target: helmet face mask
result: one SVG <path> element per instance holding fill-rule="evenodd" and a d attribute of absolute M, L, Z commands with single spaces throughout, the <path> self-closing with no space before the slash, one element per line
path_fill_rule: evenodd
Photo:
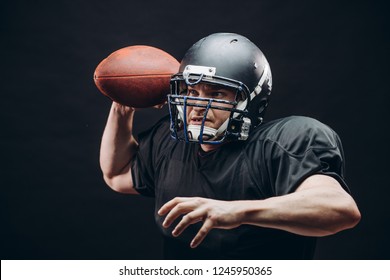
<path fill-rule="evenodd" d="M 261 51 L 251 42 L 243 36 L 227 33 L 217 33 L 204 38 L 193 45 L 187 52 L 183 59 L 178 73 L 172 76 L 171 83 L 171 93 L 168 97 L 168 101 L 171 119 L 171 134 L 174 139 L 189 142 L 196 142 L 202 144 L 219 144 L 223 142 L 238 140 L 246 140 L 251 129 L 261 122 L 271 88 L 271 75 L 268 63 Z M 229 100 L 187 95 L 187 88 L 203 84 L 225 88 L 235 93 L 234 100 Z M 206 126 L 207 116 L 210 110 L 214 112 L 229 112 L 227 118 L 220 127 L 214 128 Z M 197 125 L 191 125 L 187 118 L 188 111 L 195 108 L 203 113 L 203 120 Z M 257 103 L 263 108 L 257 108 Z M 264 96 L 258 96 L 262 92 Z"/>
<path fill-rule="evenodd" d="M 233 135 L 238 133 L 235 128 L 242 117 L 246 115 L 246 108 L 240 109 L 238 105 L 241 104 L 242 96 L 245 95 L 240 87 L 229 87 L 225 84 L 205 82 L 203 79 L 198 79 L 198 83 L 191 82 L 190 86 L 195 86 L 198 84 L 206 84 L 222 86 L 228 88 L 231 92 L 235 92 L 234 100 L 230 100 L 192 96 L 187 93 L 187 87 L 184 87 L 182 77 L 177 77 L 172 79 L 171 83 L 172 93 L 168 96 L 168 100 L 171 118 L 171 129 L 172 135 L 175 139 L 190 142 L 198 142 L 202 144 L 218 144 L 232 138 Z M 227 116 L 219 128 L 212 128 L 205 125 L 211 110 L 220 116 L 223 111 Z M 202 119 L 201 124 L 197 125 L 193 125 L 189 124 L 188 114 L 190 110 L 194 110 L 195 107 L 200 112 Z M 234 135 L 237 137 L 240 135 Z"/>

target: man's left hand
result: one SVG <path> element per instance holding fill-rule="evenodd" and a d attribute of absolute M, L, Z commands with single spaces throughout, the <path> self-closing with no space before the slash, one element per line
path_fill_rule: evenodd
<path fill-rule="evenodd" d="M 239 201 L 223 201 L 197 197 L 176 197 L 165 204 L 159 209 L 158 214 L 162 216 L 166 215 L 165 219 L 162 225 L 167 228 L 179 217 L 183 215 L 182 219 L 176 226 L 172 233 L 173 236 L 177 237 L 190 225 L 202 221 L 203 225 L 202 226 L 192 241 L 190 245 L 193 248 L 197 247 L 204 239 L 212 228 L 231 229 L 240 226 L 242 222 L 243 215 Z"/>

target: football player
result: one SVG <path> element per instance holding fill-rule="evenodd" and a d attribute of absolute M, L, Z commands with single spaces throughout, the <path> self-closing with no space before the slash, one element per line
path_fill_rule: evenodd
<path fill-rule="evenodd" d="M 312 118 L 295 116 L 265 122 L 263 118 L 272 88 L 272 78 L 270 66 L 262 51 L 248 39 L 237 34 L 217 33 L 208 36 L 195 43 L 185 54 L 178 73 L 171 77 L 171 93 L 168 97 L 169 115 L 140 135 L 137 142 L 132 134 L 134 109 L 113 103 L 102 139 L 100 161 L 106 183 L 116 191 L 155 197 L 155 219 L 164 237 L 164 257 L 171 259 L 309 259 L 313 257 L 316 238 L 354 227 L 360 221 L 360 212 L 344 180 L 344 162 L 342 146 L 338 135 L 326 125 Z"/>

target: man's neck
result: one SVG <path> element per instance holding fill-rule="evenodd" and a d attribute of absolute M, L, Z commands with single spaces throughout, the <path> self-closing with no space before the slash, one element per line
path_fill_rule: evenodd
<path fill-rule="evenodd" d="M 221 146 L 221 144 L 214 145 L 206 144 L 201 144 L 201 149 L 205 152 L 207 153 L 208 152 L 215 150 Z"/>

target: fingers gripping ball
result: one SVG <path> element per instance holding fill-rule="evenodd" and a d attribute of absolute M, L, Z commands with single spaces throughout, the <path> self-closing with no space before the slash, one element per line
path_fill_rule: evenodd
<path fill-rule="evenodd" d="M 124 105 L 137 108 L 142 108 L 154 106 L 165 102 L 166 97 L 170 90 L 170 77 L 179 70 L 179 63 L 176 59 L 166 52 L 154 47 L 142 45 L 136 45 L 120 49 L 112 53 L 99 64 L 96 69 L 94 75 L 94 80 L 96 85 L 101 92 L 112 100 Z"/>

